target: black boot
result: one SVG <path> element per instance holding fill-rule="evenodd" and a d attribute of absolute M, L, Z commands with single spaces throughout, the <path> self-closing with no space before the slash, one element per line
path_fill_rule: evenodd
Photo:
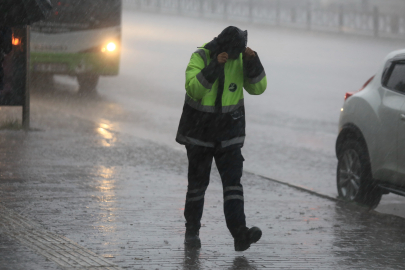
<path fill-rule="evenodd" d="M 244 251 L 248 249 L 252 243 L 256 243 L 261 237 L 262 235 L 262 231 L 257 227 L 253 227 L 249 229 L 247 228 L 246 228 L 239 233 L 237 237 L 234 238 L 234 245 L 235 251 Z"/>
<path fill-rule="evenodd" d="M 192 230 L 188 229 L 186 229 L 185 238 L 184 244 L 188 246 L 186 247 L 193 248 L 201 248 L 201 242 L 199 236 L 199 231 Z"/>

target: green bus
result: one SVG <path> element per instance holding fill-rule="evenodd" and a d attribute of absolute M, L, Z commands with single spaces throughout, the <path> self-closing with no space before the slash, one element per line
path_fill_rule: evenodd
<path fill-rule="evenodd" d="M 53 75 L 57 74 L 77 77 L 80 92 L 95 91 L 100 76 L 111 76 L 118 75 L 120 58 L 122 0 L 51 0 L 54 8 L 51 16 L 44 21 L 33 24 L 31 28 L 31 42 L 30 46 L 31 52 L 30 64 L 31 76 L 33 80 L 37 79 L 45 82 L 49 79 L 53 80 Z"/>

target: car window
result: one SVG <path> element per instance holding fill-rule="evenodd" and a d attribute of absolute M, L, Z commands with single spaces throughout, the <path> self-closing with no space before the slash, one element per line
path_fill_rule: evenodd
<path fill-rule="evenodd" d="M 382 75 L 382 81 L 384 86 L 386 86 L 386 84 L 384 83 L 386 80 L 387 74 L 390 69 L 391 65 L 392 67 L 392 63 L 393 62 L 389 61 L 385 64 L 384 69 Z"/>
<path fill-rule="evenodd" d="M 399 91 L 403 93 L 405 93 L 405 63 L 403 62 L 392 63 L 394 65 L 391 67 L 391 71 L 388 78 L 385 81 L 385 87 L 392 90 Z"/>

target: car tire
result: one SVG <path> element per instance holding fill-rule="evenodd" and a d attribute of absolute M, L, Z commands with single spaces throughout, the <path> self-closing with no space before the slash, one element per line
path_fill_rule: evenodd
<path fill-rule="evenodd" d="M 382 196 L 382 192 L 375 184 L 372 178 L 371 167 L 368 152 L 365 145 L 359 141 L 353 140 L 347 140 L 342 143 L 338 156 L 337 177 L 337 187 L 339 196 L 345 200 L 356 202 L 362 205 L 373 209 L 378 206 Z"/>
<path fill-rule="evenodd" d="M 97 90 L 97 86 L 99 79 L 99 75 L 87 74 L 83 74 L 85 75 L 78 75 L 77 78 L 79 85 L 79 92 L 84 93 L 95 93 Z"/>

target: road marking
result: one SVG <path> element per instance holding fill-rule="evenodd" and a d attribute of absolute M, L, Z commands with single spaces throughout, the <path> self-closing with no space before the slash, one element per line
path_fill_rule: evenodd
<path fill-rule="evenodd" d="M 20 242 L 24 245 L 30 248 L 35 252 L 42 255 L 63 267 L 68 268 L 94 269 L 113 270 L 119 270 L 120 268 L 89 250 L 66 238 L 44 229 L 39 224 L 27 219 L 13 211 L 0 205 L 0 232 L 3 233 Z"/>

